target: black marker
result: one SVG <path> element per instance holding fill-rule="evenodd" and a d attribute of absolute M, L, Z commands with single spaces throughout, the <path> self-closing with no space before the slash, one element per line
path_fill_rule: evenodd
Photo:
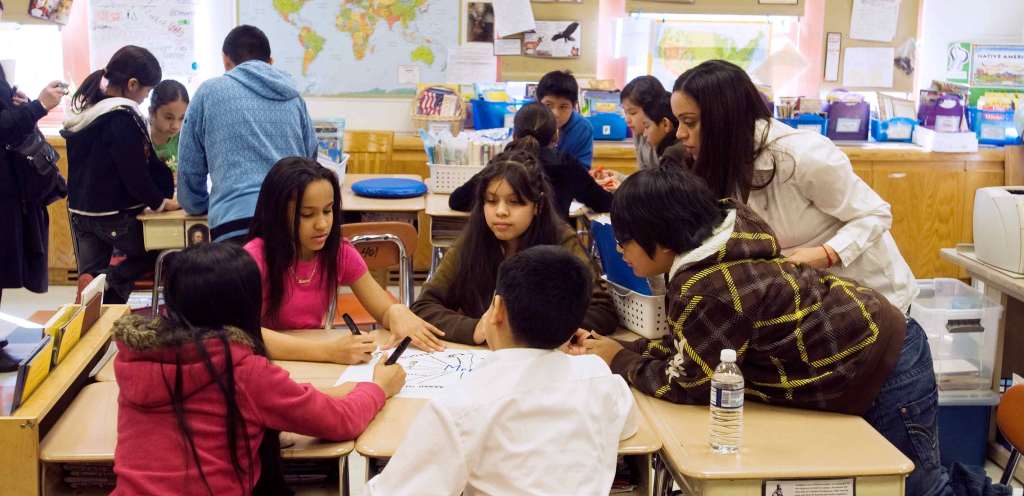
<path fill-rule="evenodd" d="M 384 365 L 394 365 L 411 342 L 411 337 L 407 336 L 401 341 L 394 351 L 386 361 Z"/>
<path fill-rule="evenodd" d="M 348 313 L 343 313 L 342 317 L 344 321 L 350 330 L 353 335 L 360 335 L 361 333 L 353 319 L 352 319 Z"/>

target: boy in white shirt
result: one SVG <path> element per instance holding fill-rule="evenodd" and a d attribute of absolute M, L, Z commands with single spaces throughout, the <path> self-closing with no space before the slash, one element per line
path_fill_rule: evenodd
<path fill-rule="evenodd" d="M 619 441 L 635 434 L 637 427 L 635 404 L 630 389 L 621 377 L 613 375 L 605 363 L 593 356 L 570 356 L 557 349 L 571 338 L 582 321 L 591 295 L 592 276 L 589 267 L 566 250 L 556 246 L 535 246 L 512 256 L 500 265 L 495 295 L 487 312 L 482 317 L 488 347 L 494 351 L 482 365 L 443 398 L 431 401 L 418 416 L 407 436 L 382 473 L 368 482 L 369 495 L 541 495 L 608 494 L 614 477 Z"/>

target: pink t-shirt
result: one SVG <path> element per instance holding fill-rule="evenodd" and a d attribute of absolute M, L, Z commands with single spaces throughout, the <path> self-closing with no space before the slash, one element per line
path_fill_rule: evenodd
<path fill-rule="evenodd" d="M 314 261 L 299 261 L 285 276 L 285 283 L 281 309 L 276 320 L 270 321 L 265 315 L 261 324 L 267 328 L 279 330 L 308 329 L 317 329 L 323 327 L 324 317 L 330 304 L 329 291 L 315 284 L 318 276 L 309 284 L 301 284 L 296 280 L 296 276 L 306 279 L 313 271 L 315 265 L 318 272 L 323 269 Z M 367 265 L 358 252 L 348 241 L 343 239 L 338 254 L 338 285 L 350 285 L 355 282 L 367 272 Z M 269 285 L 264 250 L 264 241 L 260 238 L 255 238 L 243 246 L 256 262 L 261 272 L 263 291 L 263 308 L 266 313 L 268 307 Z"/>

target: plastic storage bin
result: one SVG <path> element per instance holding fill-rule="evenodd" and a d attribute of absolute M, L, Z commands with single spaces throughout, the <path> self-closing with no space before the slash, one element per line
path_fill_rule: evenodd
<path fill-rule="evenodd" d="M 795 129 L 807 130 L 817 132 L 825 136 L 827 132 L 827 126 L 828 120 L 824 117 L 814 114 L 802 114 L 794 118 L 778 119 L 783 123 Z"/>
<path fill-rule="evenodd" d="M 921 292 L 913 302 L 910 314 L 921 326 L 927 335 L 933 360 L 937 383 L 941 391 L 963 395 L 970 395 L 977 391 L 991 390 L 998 323 L 1003 311 L 1002 306 L 988 299 L 977 290 L 958 280 L 945 278 L 916 281 Z"/>
<path fill-rule="evenodd" d="M 898 117 L 882 121 L 875 119 L 871 119 L 871 135 L 874 140 L 881 142 L 912 142 L 913 133 L 918 121 L 913 119 L 902 117 Z"/>
<path fill-rule="evenodd" d="M 968 126 L 977 134 L 979 144 L 1004 145 L 1018 144 L 1022 141 L 1014 122 L 1014 110 L 1005 111 L 985 110 L 972 107 L 967 112 Z"/>
<path fill-rule="evenodd" d="M 472 112 L 474 129 L 480 130 L 497 128 L 512 127 L 511 118 L 521 107 L 530 102 L 529 100 L 523 100 L 508 102 L 492 102 L 481 99 L 475 99 L 471 101 L 472 103 Z"/>
<path fill-rule="evenodd" d="M 984 466 L 987 456 L 989 426 L 993 407 L 999 403 L 999 395 L 992 391 L 980 391 L 970 394 L 939 392 L 938 433 L 941 462 L 945 467 L 954 462 L 975 466 Z"/>
<path fill-rule="evenodd" d="M 608 280 L 607 276 L 601 276 L 608 283 L 614 304 L 621 323 L 624 327 L 649 339 L 657 339 L 669 333 L 664 304 L 665 299 L 664 295 L 648 296 L 640 294 Z"/>
<path fill-rule="evenodd" d="M 430 179 L 427 183 L 431 193 L 449 194 L 470 180 L 474 175 L 482 170 L 484 166 L 429 164 L 428 162 L 428 166 L 430 173 Z"/>
<path fill-rule="evenodd" d="M 591 123 L 593 130 L 593 140 L 619 141 L 626 139 L 627 131 L 627 126 L 622 115 L 615 113 L 596 113 L 586 118 Z"/>

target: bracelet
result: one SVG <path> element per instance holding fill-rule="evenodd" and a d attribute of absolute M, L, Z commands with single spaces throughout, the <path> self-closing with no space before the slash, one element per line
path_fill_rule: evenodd
<path fill-rule="evenodd" d="M 823 245 L 822 244 L 822 248 L 826 255 L 827 261 L 828 259 L 828 264 L 826 268 L 830 268 L 834 266 L 834 262 L 827 248 Z"/>

